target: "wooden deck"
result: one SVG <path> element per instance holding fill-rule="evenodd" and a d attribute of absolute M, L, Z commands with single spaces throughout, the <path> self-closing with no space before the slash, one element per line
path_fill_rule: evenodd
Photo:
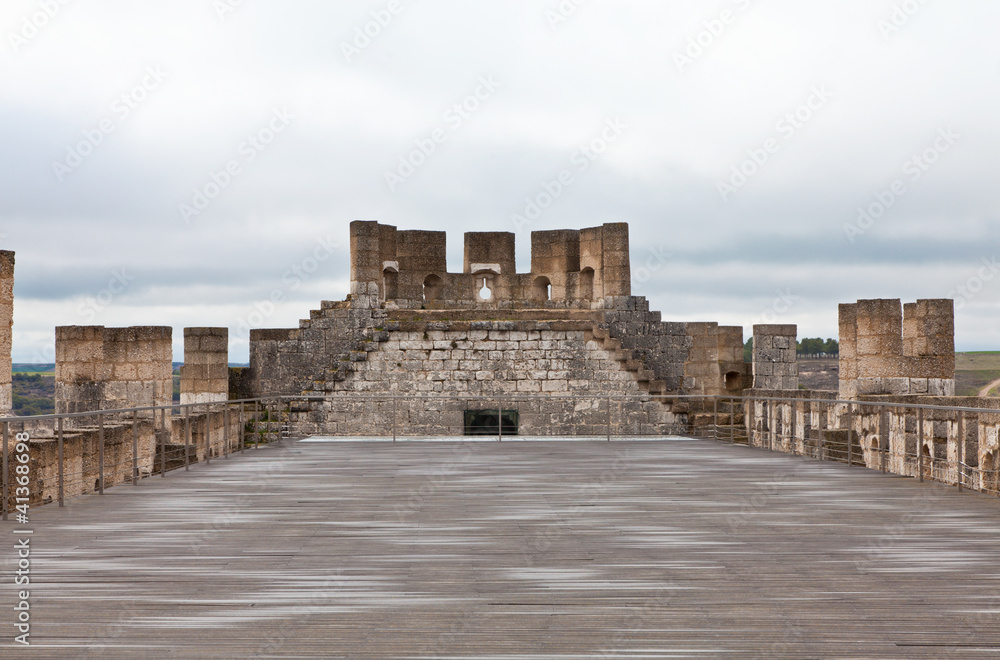
<path fill-rule="evenodd" d="M 13 543 L 3 543 L 2 657 L 243 658 L 419 658 L 1000 657 L 1000 500 L 866 470 L 703 440 L 627 441 L 398 442 L 293 441 L 127 486 L 32 511 L 31 648 L 14 647 Z M 9 539 L 19 526 L 13 520 L 0 528 Z"/>

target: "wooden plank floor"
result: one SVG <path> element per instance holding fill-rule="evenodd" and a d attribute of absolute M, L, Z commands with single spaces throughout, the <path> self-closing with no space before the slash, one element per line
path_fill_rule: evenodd
<path fill-rule="evenodd" d="M 300 441 L 274 446 L 93 496 L 33 510 L 32 648 L 13 647 L 14 551 L 3 543 L 2 657 L 243 658 L 443 658 L 1000 657 L 1000 500 L 914 480 L 743 447 L 680 439 L 655 441 L 370 442 Z M 9 539 L 16 523 L 1 528 Z"/>

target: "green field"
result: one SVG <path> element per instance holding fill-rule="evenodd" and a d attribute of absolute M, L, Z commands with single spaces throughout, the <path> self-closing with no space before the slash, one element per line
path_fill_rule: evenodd
<path fill-rule="evenodd" d="M 956 353 L 956 394 L 960 396 L 976 396 L 982 388 L 995 381 L 1000 380 L 1000 352 L 969 352 L 969 353 Z M 989 393 L 990 396 L 1000 396 L 999 388 L 992 388 Z"/>

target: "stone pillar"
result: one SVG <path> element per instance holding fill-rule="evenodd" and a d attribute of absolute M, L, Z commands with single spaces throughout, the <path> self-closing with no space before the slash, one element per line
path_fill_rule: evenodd
<path fill-rule="evenodd" d="M 0 416 L 10 415 L 12 408 L 12 342 L 14 269 L 15 263 L 15 253 L 11 251 L 0 251 Z"/>
<path fill-rule="evenodd" d="M 350 236 L 351 296 L 352 306 L 367 307 L 377 306 L 379 297 L 379 284 L 382 279 L 382 266 L 380 258 L 381 232 L 379 224 L 373 221 L 355 221 L 350 224 Z"/>
<path fill-rule="evenodd" d="M 531 273 L 533 282 L 539 281 L 539 277 L 546 279 L 551 286 L 551 300 L 564 301 L 571 297 L 567 287 L 569 280 L 569 274 L 580 271 L 580 232 L 575 230 L 552 230 L 531 232 Z"/>
<path fill-rule="evenodd" d="M 955 387 L 954 328 L 954 302 L 948 299 L 922 300 L 902 305 L 899 299 L 873 299 L 840 306 L 840 398 L 853 399 L 861 395 L 920 395 L 953 396 Z"/>
<path fill-rule="evenodd" d="M 196 404 L 228 400 L 228 328 L 184 328 L 184 362 L 180 369 L 180 404 Z"/>
<path fill-rule="evenodd" d="M 106 328 L 102 326 L 64 326 L 56 328 L 56 368 L 55 405 L 57 413 L 66 413 L 153 406 L 166 406 L 172 404 L 172 329 L 168 327 L 148 327 Z M 144 417 L 153 417 L 152 411 L 139 414 Z"/>
<path fill-rule="evenodd" d="M 435 300 L 448 300 L 454 293 L 447 290 L 447 237 L 445 232 L 408 230 L 397 232 L 396 247 L 399 267 L 398 288 L 400 298 L 411 301 L 418 307 L 425 301 L 425 283 L 427 286 L 427 302 Z"/>
<path fill-rule="evenodd" d="M 798 390 L 797 339 L 797 325 L 754 325 L 753 364 L 753 389 L 776 390 Z"/>
<path fill-rule="evenodd" d="M 465 244 L 463 273 L 471 274 L 481 270 L 495 270 L 506 276 L 514 275 L 516 271 L 515 264 L 515 234 L 507 232 L 468 232 L 464 234 Z"/>
<path fill-rule="evenodd" d="M 602 226 L 603 242 L 603 284 L 605 297 L 626 297 L 631 296 L 631 282 L 628 223 L 609 223 Z"/>
<path fill-rule="evenodd" d="M 839 305 L 839 398 L 843 400 L 852 400 L 857 398 L 857 390 L 859 374 L 857 356 L 857 305 L 852 303 Z"/>

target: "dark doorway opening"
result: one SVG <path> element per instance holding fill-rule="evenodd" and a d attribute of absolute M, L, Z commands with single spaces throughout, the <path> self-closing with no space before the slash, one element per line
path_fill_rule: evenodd
<path fill-rule="evenodd" d="M 516 409 L 505 409 L 501 411 L 497 409 L 485 409 L 483 410 L 466 410 L 464 414 L 465 436 L 471 436 L 475 435 L 512 436 L 518 435 L 519 415 Z"/>

